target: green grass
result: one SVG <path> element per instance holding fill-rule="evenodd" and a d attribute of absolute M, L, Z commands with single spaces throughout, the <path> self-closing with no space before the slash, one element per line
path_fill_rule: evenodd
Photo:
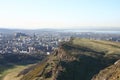
<path fill-rule="evenodd" d="M 7 70 L 8 71 L 9 69 L 13 69 L 15 67 L 11 65 L 0 65 L 0 80 L 5 76 Z"/>
<path fill-rule="evenodd" d="M 118 43 L 107 41 L 95 40 L 81 39 L 77 38 L 72 41 L 73 45 L 78 45 L 79 46 L 88 48 L 98 52 L 103 52 L 107 55 L 108 54 L 120 54 L 120 43 Z"/>

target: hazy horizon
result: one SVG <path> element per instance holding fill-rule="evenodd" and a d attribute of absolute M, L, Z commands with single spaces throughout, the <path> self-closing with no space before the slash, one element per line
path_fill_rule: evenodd
<path fill-rule="evenodd" d="M 33 0 L 3 0 L 5 1 L 0 1 L 0 28 L 19 29 L 40 29 L 44 28 L 66 29 L 77 28 L 81 29 L 97 28 L 120 28 L 120 9 L 119 11 L 120 5 L 119 6 L 120 2 L 119 0 Z"/>
<path fill-rule="evenodd" d="M 87 31 L 89 32 L 90 30 L 90 32 L 93 31 L 115 31 L 119 32 L 120 31 L 120 27 L 108 27 L 110 28 L 106 27 L 108 28 L 104 27 L 105 28 L 97 27 L 82 27 L 84 28 L 80 27 L 82 28 L 77 27 L 69 28 L 48 28 L 50 27 L 46 28 L 31 28 L 33 29 L 27 28 L 5 28 L 1 27 L 3 28 L 0 27 L 0 31 L 13 30 L 11 31 L 18 30 L 18 31 L 21 30 L 21 31 L 23 30 L 27 31 L 25 30 L 29 31 L 30 29 L 30 31 L 35 30 L 33 31 L 41 30 L 45 31 L 43 30 L 48 31 L 46 30 L 50 31 L 54 31 L 52 30 L 59 31 L 63 30 L 66 31 L 84 31 L 82 32 Z"/>

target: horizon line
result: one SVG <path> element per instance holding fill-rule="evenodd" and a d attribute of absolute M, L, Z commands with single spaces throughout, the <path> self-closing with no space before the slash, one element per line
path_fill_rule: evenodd
<path fill-rule="evenodd" d="M 15 29 L 20 30 L 33 30 L 46 29 L 58 29 L 56 30 L 63 29 L 75 29 L 73 30 L 79 29 L 84 30 L 88 30 L 95 29 L 93 30 L 98 29 L 96 30 L 103 29 L 120 29 L 120 27 L 106 26 L 98 26 L 100 27 L 96 26 L 97 27 L 93 26 L 72 26 L 74 27 L 70 26 L 72 27 L 59 28 L 54 28 L 56 27 L 52 28 L 54 27 L 48 27 L 42 28 L 44 27 L 38 28 L 14 28 L 4 27 L 0 27 L 0 29 L 4 29 L 15 30 Z"/>

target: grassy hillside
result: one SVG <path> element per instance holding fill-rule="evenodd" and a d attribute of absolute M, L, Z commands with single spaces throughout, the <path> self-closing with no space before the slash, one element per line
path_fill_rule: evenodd
<path fill-rule="evenodd" d="M 116 42 L 105 41 L 97 40 L 93 40 L 83 39 L 79 39 L 77 38 L 75 39 L 71 42 L 75 45 L 82 46 L 80 47 L 85 47 L 89 49 L 93 50 L 97 52 L 101 52 L 102 54 L 102 52 L 106 54 L 106 55 L 111 54 L 120 54 L 120 43 Z"/>
<path fill-rule="evenodd" d="M 23 76 L 17 77 L 17 76 L 20 72 L 21 71 L 26 68 L 32 65 L 22 66 L 17 65 L 19 66 L 14 66 L 14 68 L 10 69 L 7 70 L 2 73 L 3 77 L 2 76 L 1 80 L 21 80 L 19 79 Z"/>
<path fill-rule="evenodd" d="M 32 55 L 26 54 L 0 54 L 0 80 L 6 75 L 9 70 L 16 68 L 16 65 L 21 66 L 25 66 L 39 62 L 46 56 L 42 54 L 36 54 Z"/>
<path fill-rule="evenodd" d="M 53 79 L 60 80 L 91 80 L 94 75 L 95 75 L 101 70 L 113 64 L 116 60 L 120 59 L 120 43 L 107 41 L 96 40 L 92 40 L 76 38 L 75 39 L 71 39 L 71 41 L 67 42 L 63 42 L 57 51 L 56 49 L 53 54 L 48 57 L 47 61 L 43 61 L 43 63 L 41 64 L 39 64 L 32 69 L 26 73 L 24 75 L 21 80 L 55 80 Z"/>

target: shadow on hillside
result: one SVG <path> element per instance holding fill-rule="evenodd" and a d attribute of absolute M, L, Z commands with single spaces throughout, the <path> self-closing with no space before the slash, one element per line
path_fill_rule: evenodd
<path fill-rule="evenodd" d="M 115 59 L 106 59 L 108 58 L 102 59 L 96 59 L 89 56 L 84 55 L 80 55 L 82 56 L 79 56 L 79 61 L 76 60 L 71 62 L 65 62 L 61 61 L 61 64 L 64 69 L 65 67 L 65 71 L 61 72 L 57 79 L 58 80 L 91 80 L 93 76 L 99 72 L 99 71 L 112 64 L 117 60 Z M 119 57 L 120 59 L 120 56 Z"/>
<path fill-rule="evenodd" d="M 36 63 L 41 61 L 45 56 L 43 55 L 35 55 L 21 54 L 3 54 L 1 55 L 0 56 L 0 74 L 4 71 L 9 70 L 7 69 L 11 69 L 15 67 L 15 65 L 22 65 L 23 66 Z"/>

